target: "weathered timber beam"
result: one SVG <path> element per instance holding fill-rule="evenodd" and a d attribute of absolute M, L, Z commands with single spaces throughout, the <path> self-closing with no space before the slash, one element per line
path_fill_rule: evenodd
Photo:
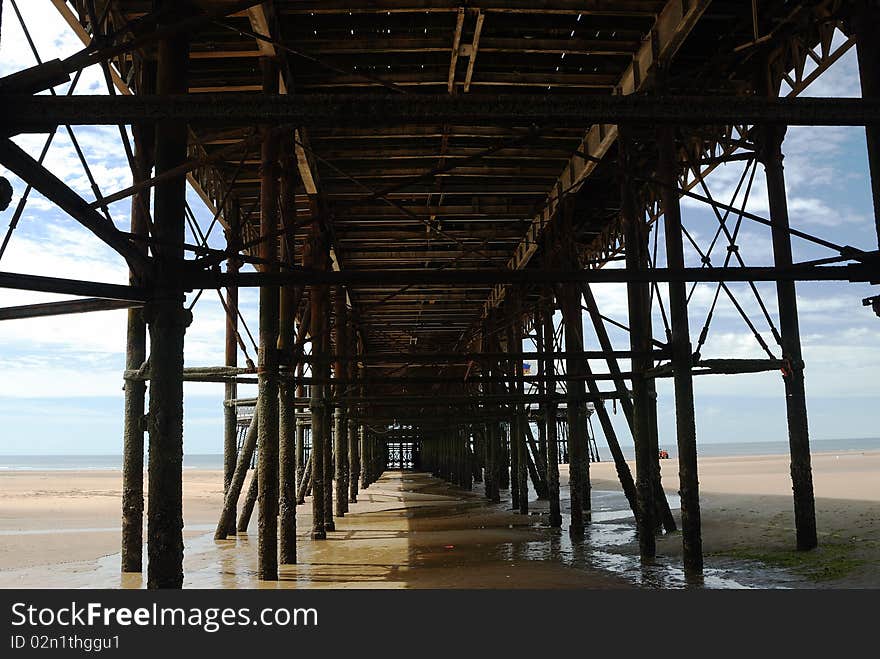
<path fill-rule="evenodd" d="M 93 299 L 73 300 L 0 308 L 0 320 L 9 320 L 83 313 L 112 310 L 125 309 L 142 306 L 142 302 L 135 301 L 92 298 Z"/>
<path fill-rule="evenodd" d="M 271 34 L 268 18 L 263 4 L 257 4 L 247 10 L 247 16 L 251 27 L 257 34 L 267 35 Z M 268 57 L 272 57 L 276 56 L 276 49 L 274 45 L 271 41 L 263 39 L 257 39 L 257 46 L 261 54 Z"/>
<path fill-rule="evenodd" d="M 308 126 L 376 126 L 412 123 L 458 122 L 569 127 L 615 123 L 677 124 L 682 125 L 773 123 L 792 125 L 871 125 L 880 122 L 880 100 L 855 98 L 763 98 L 748 96 L 661 96 L 490 94 L 446 95 L 305 94 L 291 95 L 261 95 L 229 93 L 167 96 L 36 96 L 0 94 L 0 121 L 12 132 L 48 130 L 58 125 L 114 125 L 166 119 L 200 124 L 292 124 Z M 562 189 L 567 189 L 576 180 L 569 176 Z"/>

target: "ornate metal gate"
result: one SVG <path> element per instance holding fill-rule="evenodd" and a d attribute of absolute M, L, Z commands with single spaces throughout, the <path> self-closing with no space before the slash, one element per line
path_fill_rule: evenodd
<path fill-rule="evenodd" d="M 411 470 L 415 468 L 417 456 L 417 450 L 414 442 L 387 442 L 387 468 L 394 470 Z"/>

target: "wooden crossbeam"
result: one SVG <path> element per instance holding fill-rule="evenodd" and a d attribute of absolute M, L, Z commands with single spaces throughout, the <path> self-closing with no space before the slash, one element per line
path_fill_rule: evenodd
<path fill-rule="evenodd" d="M 451 52 L 450 62 L 447 80 L 447 90 L 449 94 L 453 93 L 455 86 L 455 78 L 457 63 L 460 52 L 460 44 L 465 14 L 464 8 L 459 8 L 456 19 L 456 24 L 453 36 L 453 42 Z"/>
<path fill-rule="evenodd" d="M 464 93 L 469 92 L 473 76 L 477 54 L 479 46 L 482 29 L 485 18 L 485 14 L 477 10 L 477 14 L 475 30 L 472 42 L 470 47 L 469 58 L 464 84 Z"/>

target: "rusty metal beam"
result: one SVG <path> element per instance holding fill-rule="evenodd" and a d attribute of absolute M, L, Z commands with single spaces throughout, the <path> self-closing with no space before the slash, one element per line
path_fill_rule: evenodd
<path fill-rule="evenodd" d="M 74 295 L 112 300 L 121 300 L 144 303 L 148 298 L 148 292 L 145 288 L 97 282 L 50 277 L 16 273 L 0 272 L 0 288 L 5 288 L 38 292 Z"/>
<path fill-rule="evenodd" d="M 502 283 L 524 285 L 571 282 L 610 283 L 678 281 L 699 282 L 738 281 L 844 281 L 880 283 L 880 269 L 875 262 L 835 266 L 747 267 L 691 268 L 678 269 L 658 268 L 637 271 L 620 269 L 582 270 L 533 270 L 524 271 L 502 270 L 440 270 L 394 269 L 347 271 L 328 271 L 296 269 L 276 273 L 244 272 L 236 274 L 216 272 L 194 272 L 185 279 L 190 288 L 216 288 L 220 286 L 301 285 L 327 284 L 332 285 L 394 285 L 453 284 L 466 285 Z"/>
<path fill-rule="evenodd" d="M 95 298 L 90 299 L 74 300 L 0 308 L 0 321 L 72 314 L 86 313 L 90 312 L 125 309 L 143 306 L 143 302 Z"/>
<path fill-rule="evenodd" d="M 783 123 L 789 125 L 866 125 L 880 123 L 880 99 L 843 98 L 762 98 L 750 96 L 609 96 L 509 94 L 425 95 L 327 94 L 263 95 L 229 93 L 168 96 L 101 96 L 85 95 L 63 96 L 0 94 L 0 119 L 10 132 L 45 131 L 60 125 L 111 125 L 168 119 L 202 125 L 221 124 L 288 123 L 307 126 L 387 126 L 403 123 L 487 123 L 520 126 L 533 124 L 554 127 L 573 127 L 597 124 L 630 123 L 694 125 L 715 124 Z M 562 180 L 561 190 L 568 190 L 579 178 L 572 175 Z M 598 158 L 595 147 L 580 150 Z M 607 130 L 600 137 L 610 146 Z M 581 156 L 573 156 L 580 162 L 585 162 Z"/>

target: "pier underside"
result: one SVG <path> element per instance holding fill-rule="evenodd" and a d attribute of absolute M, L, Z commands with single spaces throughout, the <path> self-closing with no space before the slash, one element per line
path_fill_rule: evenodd
<path fill-rule="evenodd" d="M 880 10 L 875 0 L 758 1 L 722 0 L 545 1 L 333 0 L 208 1 L 52 0 L 83 41 L 84 51 L 0 78 L 0 165 L 94 233 L 130 266 L 129 285 L 0 272 L 0 287 L 78 295 L 76 300 L 0 310 L 3 319 L 128 307 L 122 570 L 145 574 L 148 587 L 253 585 L 250 579 L 287 585 L 614 587 L 628 582 L 565 566 L 569 557 L 601 541 L 602 495 L 591 490 L 591 464 L 601 459 L 613 465 L 623 511 L 636 521 L 639 560 L 650 565 L 657 556 L 657 538 L 681 528 L 683 572 L 699 580 L 703 564 L 693 376 L 779 371 L 785 389 L 794 509 L 791 546 L 810 551 L 818 542 L 795 283 L 805 281 L 880 282 L 877 244 L 849 246 L 804 231 L 787 207 L 783 160 L 787 126 L 826 126 L 865 126 L 875 207 L 880 209 L 880 50 L 873 36 Z M 221 562 L 184 576 L 182 484 L 183 381 L 213 382 L 224 387 L 224 499 L 211 550 L 198 555 Z M 117 125 L 133 185 L 83 198 L 12 139 L 85 125 Z M 697 281 L 731 302 L 760 348 L 761 358 L 702 358 L 713 312 L 699 328 L 689 304 Z M 219 295 L 228 318 L 224 364 L 185 369 L 185 336 L 195 295 Z M 800 98 L 809 85 L 853 47 L 862 72 L 862 99 Z M 665 469 L 667 494 L 660 473 L 656 380 L 673 379 L 678 469 Z M 518 556 L 549 528 L 565 530 L 564 546 L 517 582 Z M 45 94 L 95 63 L 105 72 L 106 95 Z M 732 163 L 743 170 L 734 200 L 717 198 L 706 183 L 715 169 Z M 769 258 L 740 253 L 742 225 L 760 227 Z M 769 214 L 747 212 L 754 177 L 766 178 Z M 239 289 L 259 288 L 259 322 L 239 314 Z M 611 318 L 596 290 L 617 283 L 624 317 Z M 634 464 L 625 458 L 611 412 L 622 413 L 635 447 Z M 187 180 L 214 217 L 202 227 L 185 199 Z M 130 198 L 131 226 L 115 225 L 106 207 Z M 510 547 L 510 556 L 481 557 L 482 547 Z M 146 511 L 143 498 L 144 445 L 149 451 Z M 709 212 L 693 220 L 683 198 Z M 257 384 L 257 397 L 240 395 L 244 384 Z"/>

